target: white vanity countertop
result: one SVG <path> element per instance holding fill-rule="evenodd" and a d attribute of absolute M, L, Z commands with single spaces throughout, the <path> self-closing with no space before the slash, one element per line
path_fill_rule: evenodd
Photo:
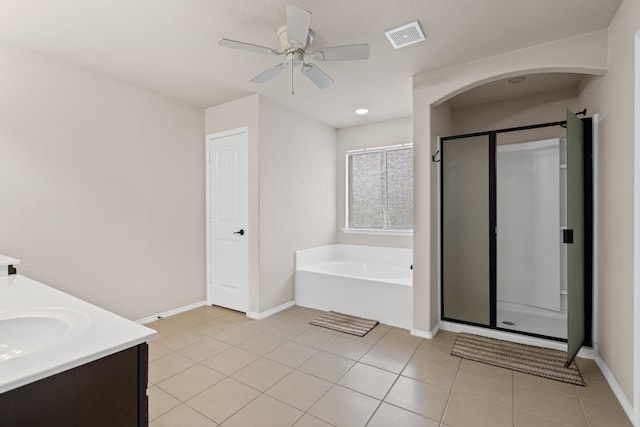
<path fill-rule="evenodd" d="M 156 331 L 107 311 L 77 298 L 21 275 L 0 276 L 0 394 L 10 390 L 107 356 L 153 339 L 158 335 Z"/>

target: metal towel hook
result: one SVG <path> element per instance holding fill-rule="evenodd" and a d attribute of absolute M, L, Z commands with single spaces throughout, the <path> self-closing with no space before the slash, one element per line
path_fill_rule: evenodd
<path fill-rule="evenodd" d="M 436 162 L 440 162 L 441 160 L 440 158 L 436 159 L 436 158 L 440 153 L 439 148 L 432 156 L 432 161 L 438 163 Z"/>

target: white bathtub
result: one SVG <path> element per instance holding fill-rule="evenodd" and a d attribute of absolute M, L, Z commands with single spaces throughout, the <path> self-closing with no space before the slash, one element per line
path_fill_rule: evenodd
<path fill-rule="evenodd" d="M 297 305 L 327 311 L 333 311 L 365 318 L 377 320 L 382 323 L 406 329 L 412 329 L 413 298 L 412 283 L 412 249 L 392 248 L 338 244 L 296 251 L 295 256 L 296 269 L 295 274 L 295 300 Z"/>

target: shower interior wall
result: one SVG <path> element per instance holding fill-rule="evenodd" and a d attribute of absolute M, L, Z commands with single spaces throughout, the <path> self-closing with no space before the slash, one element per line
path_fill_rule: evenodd
<path fill-rule="evenodd" d="M 497 327 L 567 339 L 567 294 L 566 245 L 561 243 L 560 228 L 566 225 L 566 143 L 562 138 L 497 146 L 496 165 L 497 264 L 496 269 Z"/>

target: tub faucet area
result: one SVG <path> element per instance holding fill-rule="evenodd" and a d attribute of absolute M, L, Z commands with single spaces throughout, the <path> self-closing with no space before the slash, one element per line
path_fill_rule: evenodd
<path fill-rule="evenodd" d="M 0 255 L 0 277 L 4 276 L 13 275 L 17 274 L 17 270 L 16 266 L 21 262 L 18 259 L 10 257 L 4 255 Z"/>

